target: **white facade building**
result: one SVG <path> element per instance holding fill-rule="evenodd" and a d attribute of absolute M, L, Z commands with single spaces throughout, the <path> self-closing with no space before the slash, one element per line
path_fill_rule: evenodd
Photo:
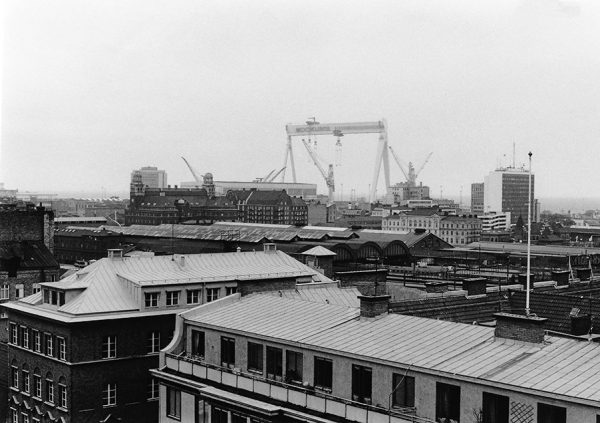
<path fill-rule="evenodd" d="M 482 231 L 509 230 L 510 230 L 511 226 L 511 212 L 492 212 L 481 215 L 476 216 L 482 221 Z"/>
<path fill-rule="evenodd" d="M 501 168 L 489 173 L 484 179 L 484 213 L 497 212 L 511 212 L 511 223 L 515 223 L 520 215 L 525 222 L 527 219 L 529 191 L 529 174 L 527 170 L 523 168 Z M 532 196 L 532 219 L 536 221 L 535 207 L 534 202 L 534 192 L 535 180 L 534 175 L 531 175 L 532 187 L 531 186 Z"/>

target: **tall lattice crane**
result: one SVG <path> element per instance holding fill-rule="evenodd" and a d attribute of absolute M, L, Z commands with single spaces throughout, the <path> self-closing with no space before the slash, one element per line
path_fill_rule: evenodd
<path fill-rule="evenodd" d="M 321 164 L 319 159 L 315 152 L 311 148 L 304 138 L 302 141 L 313 162 L 320 172 L 324 179 L 328 188 L 328 200 L 333 203 L 334 199 L 335 185 L 334 179 L 333 164 L 328 164 L 328 171 L 327 173 Z"/>
<path fill-rule="evenodd" d="M 433 153 L 434 152 L 430 152 L 418 170 L 415 171 L 415 169 L 411 161 L 408 164 L 408 171 L 406 171 L 399 158 L 396 153 L 390 145 L 389 149 L 394 159 L 400 168 L 405 177 L 407 182 L 409 186 L 416 186 L 417 182 L 417 178 L 420 173 L 428 162 Z"/>

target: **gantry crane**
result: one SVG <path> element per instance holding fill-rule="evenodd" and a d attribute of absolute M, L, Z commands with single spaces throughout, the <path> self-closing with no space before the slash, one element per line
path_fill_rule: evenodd
<path fill-rule="evenodd" d="M 340 136 L 350 134 L 379 134 L 379 139 L 375 162 L 375 167 L 372 182 L 370 186 L 369 201 L 374 201 L 382 165 L 383 164 L 386 188 L 389 192 L 390 183 L 387 132 L 387 125 L 385 120 L 374 122 L 330 123 L 323 123 L 317 122 L 315 118 L 311 118 L 304 124 L 290 124 L 286 125 L 287 143 L 284 162 L 284 166 L 288 167 L 288 158 L 291 164 L 291 169 L 293 181 L 297 183 L 292 145 L 292 141 L 293 137 L 305 136 L 312 137 L 318 135 L 331 135 L 335 136 L 341 145 Z M 282 181 L 285 181 L 285 170 L 282 175 Z"/>
<path fill-rule="evenodd" d="M 416 182 L 418 176 L 428 162 L 433 153 L 431 151 L 423 163 L 416 172 L 411 161 L 408 164 L 408 173 L 405 169 L 396 153 L 390 145 L 389 149 L 394 159 L 400 168 L 405 177 L 407 182 L 409 186 L 416 186 L 417 180 Z"/>
<path fill-rule="evenodd" d="M 311 158 L 313 162 L 320 172 L 324 179 L 328 188 L 328 201 L 333 203 L 334 199 L 335 186 L 333 168 L 333 164 L 328 164 L 328 172 L 325 172 L 325 170 L 321 164 L 319 159 L 316 154 L 311 148 L 304 138 L 302 141 Z"/>

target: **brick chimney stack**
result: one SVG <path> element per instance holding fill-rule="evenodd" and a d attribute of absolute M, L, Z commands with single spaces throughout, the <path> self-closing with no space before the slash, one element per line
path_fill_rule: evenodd
<path fill-rule="evenodd" d="M 392 297 L 389 295 L 375 295 L 371 296 L 363 295 L 358 296 L 360 303 L 360 316 L 370 318 L 378 316 L 384 314 L 388 313 L 389 307 L 389 301 Z"/>
<path fill-rule="evenodd" d="M 535 316 L 527 316 L 501 312 L 493 314 L 496 319 L 495 337 L 503 338 L 535 343 L 540 343 L 544 341 L 545 330 L 544 326 L 547 319 Z"/>

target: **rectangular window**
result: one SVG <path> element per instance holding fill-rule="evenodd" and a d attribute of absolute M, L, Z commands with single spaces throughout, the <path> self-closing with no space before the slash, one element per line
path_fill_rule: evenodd
<path fill-rule="evenodd" d="M 206 289 L 207 295 L 206 301 L 209 302 L 216 300 L 219 298 L 219 294 L 220 288 L 208 288 Z"/>
<path fill-rule="evenodd" d="M 286 351 L 286 382 L 294 382 L 301 383 L 303 380 L 303 354 L 299 352 L 291 351 Z"/>
<path fill-rule="evenodd" d="M 23 413 L 21 414 L 22 418 L 22 423 L 29 423 L 30 419 L 29 421 L 29 415 L 25 413 Z"/>
<path fill-rule="evenodd" d="M 56 337 L 57 342 L 58 358 L 61 360 L 66 361 L 66 346 L 65 339 L 61 337 Z"/>
<path fill-rule="evenodd" d="M 393 406 L 398 407 L 415 407 L 415 379 L 414 377 L 393 373 L 393 380 L 392 388 L 393 396 Z"/>
<path fill-rule="evenodd" d="M 147 352 L 150 353 L 158 353 L 160 350 L 160 332 L 158 331 L 153 331 L 149 333 L 148 337 Z"/>
<path fill-rule="evenodd" d="M 11 423 L 19 423 L 18 418 L 18 413 L 16 409 L 12 408 L 11 409 Z"/>
<path fill-rule="evenodd" d="M 58 388 L 59 402 L 59 406 L 65 409 L 67 408 L 67 390 L 65 385 L 59 383 Z"/>
<path fill-rule="evenodd" d="M 204 357 L 205 353 L 205 332 L 192 329 L 191 332 L 191 343 L 192 341 L 191 350 L 191 355 L 199 357 Z"/>
<path fill-rule="evenodd" d="M 266 351 L 266 357 L 267 377 L 272 379 L 281 380 L 283 375 L 282 359 L 283 355 L 282 349 L 278 348 L 272 347 L 267 346 Z"/>
<path fill-rule="evenodd" d="M 116 356 L 116 345 L 117 339 L 116 335 L 108 335 L 110 336 L 105 336 L 103 340 L 102 351 L 102 358 L 115 358 Z"/>
<path fill-rule="evenodd" d="M 237 287 L 226 287 L 226 296 L 232 295 L 233 294 L 237 292 Z"/>
<path fill-rule="evenodd" d="M 54 403 L 54 389 L 53 380 L 49 379 L 46 379 L 45 387 L 46 389 L 46 401 L 50 403 Z"/>
<path fill-rule="evenodd" d="M 181 418 L 181 391 L 173 389 L 174 388 L 167 387 L 167 404 L 166 411 L 168 417 L 179 419 Z"/>
<path fill-rule="evenodd" d="M 195 289 L 191 290 L 187 290 L 187 304 L 199 304 L 200 302 L 200 292 L 202 292 L 198 289 Z"/>
<path fill-rule="evenodd" d="M 262 373 L 263 369 L 263 345 L 258 343 L 248 342 L 248 370 Z"/>
<path fill-rule="evenodd" d="M 39 331 L 37 330 L 32 330 L 33 334 L 33 339 L 34 345 L 33 345 L 35 353 L 36 352 L 41 352 L 41 335 Z"/>
<path fill-rule="evenodd" d="M 537 423 L 566 423 L 566 408 L 542 403 L 538 403 L 537 412 Z"/>
<path fill-rule="evenodd" d="M 372 369 L 368 367 L 357 365 L 352 365 L 352 400 L 369 404 L 371 403 L 372 387 Z"/>
<path fill-rule="evenodd" d="M 41 376 L 39 375 L 34 374 L 33 378 L 34 384 L 34 396 L 38 398 L 41 398 L 42 392 L 42 385 Z"/>
<path fill-rule="evenodd" d="M 328 359 L 319 357 L 314 357 L 314 383 L 315 387 L 326 390 L 331 391 L 332 389 L 332 361 Z"/>
<path fill-rule="evenodd" d="M 51 303 L 50 302 L 50 296 L 49 289 L 45 288 L 43 290 L 43 302 L 47 304 Z"/>
<path fill-rule="evenodd" d="M 509 397 L 485 392 L 483 392 L 482 410 L 483 414 L 483 423 L 509 423 Z"/>
<path fill-rule="evenodd" d="M 151 378 L 150 382 L 148 386 L 148 400 L 154 400 L 159 398 L 159 385 L 158 381 L 154 378 Z"/>
<path fill-rule="evenodd" d="M 35 294 L 41 291 L 41 287 L 39 283 L 35 283 L 33 284 L 32 285 L 32 294 Z"/>
<path fill-rule="evenodd" d="M 9 298 L 9 286 L 8 284 L 4 284 L 0 286 L 0 300 L 8 300 Z"/>
<path fill-rule="evenodd" d="M 19 371 L 17 367 L 12 366 L 11 369 L 11 387 L 17 389 L 19 389 Z"/>
<path fill-rule="evenodd" d="M 179 303 L 179 291 L 167 291 L 166 294 L 166 304 L 167 306 L 171 306 L 178 305 Z"/>
<path fill-rule="evenodd" d="M 22 284 L 16 284 L 15 287 L 15 298 L 18 299 L 22 298 L 25 296 L 24 293 L 24 285 Z"/>
<path fill-rule="evenodd" d="M 45 354 L 48 356 L 53 357 L 54 355 L 54 346 L 53 337 L 50 333 L 46 333 L 44 334 L 45 340 Z"/>
<path fill-rule="evenodd" d="M 159 292 L 152 292 L 150 293 L 145 293 L 145 307 L 158 307 L 159 298 L 160 294 Z"/>
<path fill-rule="evenodd" d="M 9 324 L 10 328 L 10 343 L 16 345 L 18 345 L 18 329 L 16 324 L 15 323 L 11 323 Z"/>
<path fill-rule="evenodd" d="M 21 332 L 21 338 L 22 346 L 27 349 L 29 349 L 29 329 L 26 327 L 21 326 L 20 328 Z"/>
<path fill-rule="evenodd" d="M 436 382 L 436 420 L 445 419 L 449 421 L 452 419 L 456 421 L 460 421 L 460 387 L 439 382 Z"/>
<path fill-rule="evenodd" d="M 221 363 L 223 367 L 234 367 L 235 363 L 235 339 L 226 337 L 221 337 Z"/>
<path fill-rule="evenodd" d="M 22 371 L 23 389 L 24 392 L 29 394 L 30 392 L 30 379 L 29 372 L 24 370 Z"/>
<path fill-rule="evenodd" d="M 112 406 L 116 405 L 116 401 L 117 389 L 116 383 L 108 383 L 103 391 L 103 405 L 106 406 Z"/>

